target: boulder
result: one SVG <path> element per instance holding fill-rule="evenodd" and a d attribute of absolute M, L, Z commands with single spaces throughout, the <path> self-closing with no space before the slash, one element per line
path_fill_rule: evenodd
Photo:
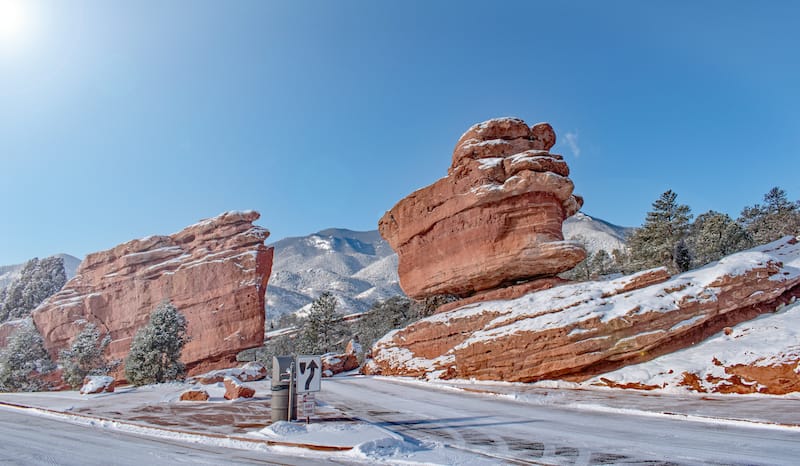
<path fill-rule="evenodd" d="M 726 257 L 705 267 L 669 278 L 664 270 L 656 269 L 609 281 L 568 284 L 529 294 L 513 300 L 469 305 L 430 316 L 385 336 L 372 349 L 373 360 L 365 371 L 374 374 L 528 382 L 546 379 L 580 381 L 691 346 L 726 328 L 773 311 L 800 294 L 800 244 L 791 236 L 772 243 Z M 795 366 L 791 360 L 782 359 L 783 365 L 771 365 L 772 369 L 749 369 L 732 365 L 726 369 L 728 375 L 762 381 L 772 378 L 785 379 L 769 393 L 776 393 L 797 386 L 797 379 L 786 376 Z"/>
<path fill-rule="evenodd" d="M 357 355 L 354 353 L 346 353 L 342 354 L 327 354 L 321 357 L 323 375 L 328 376 L 332 376 L 336 374 L 353 370 L 359 368 L 359 363 Z M 331 375 L 326 375 L 328 373 Z"/>
<path fill-rule="evenodd" d="M 225 389 L 224 399 L 233 400 L 241 398 L 251 398 L 255 395 L 255 390 L 249 387 L 244 386 L 240 380 L 234 377 L 225 377 L 223 381 Z"/>
<path fill-rule="evenodd" d="M 586 253 L 580 244 L 563 240 L 562 221 L 579 210 L 583 203 L 582 198 L 573 194 L 573 182 L 568 178 L 569 169 L 561 156 L 547 152 L 555 141 L 555 134 L 549 124 L 538 124 L 532 129 L 518 118 L 499 118 L 475 125 L 460 138 L 453 153 L 452 164 L 446 177 L 407 196 L 386 213 L 379 222 L 379 232 L 399 255 L 398 271 L 401 287 L 411 297 L 417 299 L 444 294 L 464 297 L 536 279 L 551 277 L 573 267 L 586 257 Z"/>
<path fill-rule="evenodd" d="M 79 392 L 81 394 L 94 394 L 106 392 L 114 392 L 114 385 L 115 381 L 114 377 L 108 376 L 88 376 L 85 377 L 81 388 Z"/>
<path fill-rule="evenodd" d="M 216 370 L 191 378 L 192 382 L 205 385 L 217 383 L 223 381 L 225 377 L 234 377 L 243 382 L 262 380 L 266 378 L 268 372 L 265 366 L 259 362 L 247 362 L 244 366 L 236 368 Z"/>
<path fill-rule="evenodd" d="M 135 332 L 147 323 L 150 314 L 161 301 L 170 300 L 186 317 L 190 339 L 180 355 L 190 375 L 235 365 L 237 352 L 262 345 L 263 340 L 265 292 L 271 270 L 273 249 L 263 244 L 270 232 L 251 223 L 260 217 L 256 211 L 226 213 L 200 222 L 169 236 L 153 236 L 128 242 L 105 251 L 89 254 L 79 267 L 76 276 L 66 283 L 61 291 L 47 299 L 33 314 L 34 323 L 43 336 L 48 351 L 55 360 L 60 349 L 65 349 L 87 321 L 95 323 L 102 332 L 110 334 L 112 341 L 107 350 L 109 358 L 125 360 Z M 124 368 L 120 366 L 114 375 L 122 376 Z"/>
<path fill-rule="evenodd" d="M 180 401 L 207 401 L 210 397 L 207 391 L 203 390 L 191 389 L 183 392 L 180 397 Z"/>

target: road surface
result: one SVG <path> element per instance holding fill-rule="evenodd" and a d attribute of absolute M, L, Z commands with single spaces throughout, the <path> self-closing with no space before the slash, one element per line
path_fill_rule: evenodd
<path fill-rule="evenodd" d="M 551 406 L 526 404 L 510 400 L 371 377 L 326 378 L 317 397 L 351 415 L 371 421 L 405 436 L 409 441 L 424 445 L 434 442 L 469 451 L 485 452 L 499 462 L 590 465 L 603 464 L 722 464 L 729 465 L 774 464 L 796 465 L 800 459 L 800 430 L 780 429 L 697 421 L 659 416 L 644 416 L 613 412 L 608 413 Z"/>
<path fill-rule="evenodd" d="M 321 458 L 284 456 L 266 452 L 230 449 L 216 446 L 189 444 L 166 439 L 142 436 L 70 423 L 65 421 L 28 414 L 0 406 L 0 465 L 60 465 L 67 466 L 118 465 L 122 466 L 193 465 L 263 465 L 267 464 L 292 465 L 323 464 Z"/>

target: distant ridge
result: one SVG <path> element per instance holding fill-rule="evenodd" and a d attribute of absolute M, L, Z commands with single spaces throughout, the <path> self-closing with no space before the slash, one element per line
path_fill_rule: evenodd
<path fill-rule="evenodd" d="M 356 231 L 340 228 L 329 228 L 307 236 L 285 238 L 271 244 L 275 249 L 273 270 L 267 291 L 267 320 L 274 320 L 283 314 L 307 311 L 312 301 L 325 291 L 331 291 L 339 300 L 339 312 L 346 314 L 364 312 L 376 301 L 403 294 L 397 275 L 397 256 L 376 230 L 368 231 Z M 564 234 L 566 239 L 578 239 L 586 244 L 591 253 L 604 248 L 609 252 L 624 247 L 626 239 L 632 228 L 618 226 L 582 213 L 578 213 L 564 222 Z"/>

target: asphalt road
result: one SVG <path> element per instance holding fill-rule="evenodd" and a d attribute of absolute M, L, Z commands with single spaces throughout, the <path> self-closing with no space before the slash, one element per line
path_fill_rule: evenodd
<path fill-rule="evenodd" d="M 172 440 L 141 436 L 105 429 L 91 427 L 24 413 L 0 407 L 0 465 L 26 465 L 101 466 L 120 465 L 141 466 L 172 465 L 263 465 L 267 464 L 288 465 L 329 464 L 318 458 L 285 456 L 259 451 L 240 450 L 178 442 Z"/>
<path fill-rule="evenodd" d="M 659 416 L 645 416 L 614 412 L 609 413 L 552 406 L 527 404 L 500 398 L 409 384 L 378 378 L 326 378 L 318 398 L 342 410 L 347 414 L 369 420 L 403 435 L 410 441 L 423 445 L 436 442 L 468 451 L 483 452 L 500 462 L 542 464 L 566 464 L 585 465 L 608 464 L 650 464 L 797 465 L 800 460 L 800 430 L 766 428 L 697 421 Z"/>

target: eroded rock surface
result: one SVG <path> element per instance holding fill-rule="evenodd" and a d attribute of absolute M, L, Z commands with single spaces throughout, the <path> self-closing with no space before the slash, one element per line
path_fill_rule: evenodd
<path fill-rule="evenodd" d="M 55 359 L 59 350 L 67 347 L 87 322 L 94 322 L 100 331 L 110 334 L 112 341 L 108 348 L 109 358 L 125 360 L 135 331 L 146 324 L 153 309 L 164 300 L 169 300 L 187 317 L 189 340 L 180 356 L 190 375 L 235 365 L 237 352 L 262 345 L 263 340 L 265 292 L 271 270 L 273 250 L 263 244 L 270 232 L 251 223 L 260 217 L 256 211 L 226 213 L 200 222 L 169 236 L 153 236 L 128 242 L 106 251 L 89 254 L 81 264 L 75 277 L 68 282 L 61 291 L 47 300 L 33 314 L 34 322 L 44 338 L 47 349 Z M 115 375 L 122 375 L 121 365 Z"/>
<path fill-rule="evenodd" d="M 582 198 L 574 194 L 568 166 L 561 156 L 548 152 L 555 142 L 555 133 L 548 123 L 541 123 L 530 127 L 517 118 L 500 118 L 474 125 L 459 140 L 453 153 L 452 164 L 446 177 L 407 196 L 386 213 L 379 223 L 380 233 L 398 254 L 400 284 L 408 296 L 418 299 L 441 294 L 450 294 L 464 297 L 537 278 L 550 277 L 573 267 L 586 256 L 580 244 L 563 240 L 562 221 L 579 210 L 583 203 Z"/>
<path fill-rule="evenodd" d="M 787 237 L 773 243 L 729 256 L 716 263 L 667 279 L 664 269 L 657 269 L 606 282 L 592 282 L 564 285 L 508 301 L 496 301 L 470 305 L 431 316 L 386 336 L 375 345 L 367 372 L 391 375 L 422 376 L 430 378 L 469 378 L 528 382 L 546 379 L 580 381 L 690 346 L 735 325 L 776 309 L 800 293 L 800 245 L 795 238 Z M 730 375 L 762 374 L 758 380 L 766 383 L 766 372 L 781 372 L 781 389 L 763 389 L 764 393 L 776 393 L 797 385 L 799 374 L 786 369 L 798 367 L 791 361 L 777 357 L 776 368 L 768 370 L 747 369 L 731 364 L 725 371 Z M 648 383 L 628 378 L 614 381 L 620 383 Z M 762 362 L 753 366 L 770 366 Z"/>

